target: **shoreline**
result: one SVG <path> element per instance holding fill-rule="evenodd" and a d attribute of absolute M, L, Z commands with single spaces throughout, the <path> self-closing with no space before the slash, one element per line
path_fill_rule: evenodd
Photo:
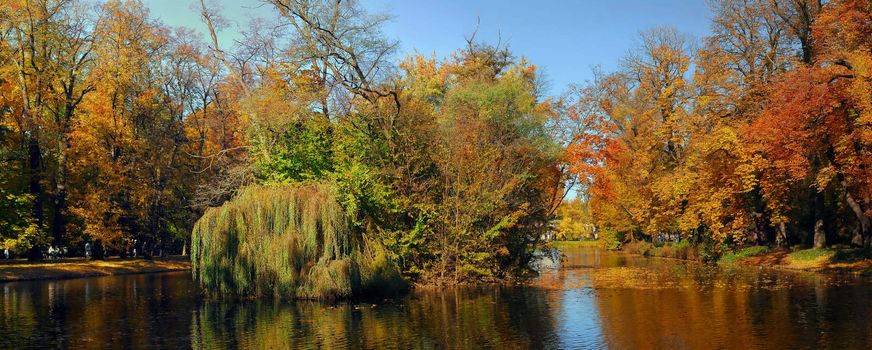
<path fill-rule="evenodd" d="M 812 272 L 824 274 L 846 274 L 867 276 L 872 275 L 872 259 L 863 259 L 840 261 L 833 258 L 841 252 L 850 252 L 850 249 L 827 249 L 828 254 L 816 259 L 801 261 L 793 261 L 790 256 L 792 251 L 783 249 L 774 249 L 763 254 L 742 258 L 732 264 L 745 267 L 759 267 L 775 269 L 787 271 L 795 271 Z"/>
<path fill-rule="evenodd" d="M 191 268 L 189 257 L 183 256 L 173 256 L 164 258 L 156 258 L 152 260 L 124 258 L 111 258 L 104 260 L 90 260 L 83 258 L 77 258 L 37 262 L 29 262 L 24 260 L 0 261 L 0 283 L 26 281 L 55 280 L 124 275 L 187 271 Z"/>
<path fill-rule="evenodd" d="M 124 275 L 189 271 L 192 267 L 188 256 L 172 256 L 150 260 L 138 258 L 111 258 L 104 260 L 90 260 L 83 258 L 74 258 L 50 261 L 34 262 L 23 260 L 0 260 L 0 283 L 26 281 L 57 280 Z M 833 257 L 841 252 L 852 251 L 844 249 L 828 249 L 825 256 L 808 261 L 796 262 L 790 260 L 791 251 L 786 249 L 770 249 L 764 253 L 740 258 L 728 262 L 720 260 L 712 265 L 726 267 L 749 268 L 763 268 L 797 272 L 811 272 L 829 274 L 872 275 L 872 259 L 859 259 L 851 261 L 833 261 Z M 643 254 L 624 249 L 620 249 L 615 251 L 625 254 L 649 258 L 656 258 L 693 263 L 703 263 L 698 260 Z M 587 247 L 601 249 L 595 241 L 576 242 L 572 241 L 553 241 L 552 247 Z M 411 289 L 422 291 L 430 290 L 440 287 L 427 283 L 415 283 Z M 502 284 L 494 281 L 485 284 Z"/>
<path fill-rule="evenodd" d="M 872 276 L 872 258 L 868 258 L 861 249 L 845 248 L 812 249 L 794 250 L 783 248 L 765 247 L 762 251 L 746 256 L 736 256 L 731 259 L 727 258 L 726 254 L 711 264 L 724 267 L 749 268 L 763 268 L 794 272 L 810 272 L 826 274 L 844 274 Z M 698 263 L 705 263 L 696 258 L 693 259 L 659 255 L 651 250 L 645 250 L 646 253 L 641 253 L 625 246 L 615 251 L 625 254 L 649 258 L 655 258 Z M 562 246 L 584 246 L 605 249 L 596 245 L 595 241 L 576 242 L 572 241 L 554 241 L 551 245 L 558 248 Z M 801 256 L 808 252 L 814 252 L 813 256 L 807 257 Z M 743 249 L 739 249 L 732 253 L 741 255 Z"/>

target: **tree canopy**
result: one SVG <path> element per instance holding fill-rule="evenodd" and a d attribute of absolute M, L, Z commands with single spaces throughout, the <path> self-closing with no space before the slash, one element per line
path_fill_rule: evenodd
<path fill-rule="evenodd" d="M 7 0 L 0 7 L 0 244 L 16 255 L 39 259 L 48 247 L 70 246 L 71 254 L 83 254 L 84 242 L 105 246 L 111 254 L 148 256 L 190 251 L 193 227 L 200 220 L 213 220 L 218 206 L 248 201 L 251 191 L 318 187 L 340 206 L 350 233 L 376 243 L 407 278 L 443 285 L 526 276 L 542 238 L 558 217 L 583 219 L 585 229 L 631 240 L 671 237 L 717 247 L 751 243 L 872 245 L 872 21 L 868 0 L 712 0 L 711 36 L 696 40 L 668 26 L 646 29 L 615 72 L 596 72 L 596 78 L 559 96 L 547 96 L 538 67 L 506 46 L 478 42 L 474 34 L 449 57 L 399 53 L 397 42 L 381 32 L 388 15 L 368 12 L 358 1 L 280 0 L 263 1 L 275 14 L 273 22 L 255 22 L 237 44 L 218 41 L 224 18 L 204 0 L 196 3 L 208 33 L 168 26 L 150 14 L 141 0 Z M 560 210 L 574 189 L 581 201 Z M 580 232 L 573 220 L 562 222 L 566 232 Z"/>
<path fill-rule="evenodd" d="M 631 239 L 672 235 L 706 244 L 776 243 L 781 245 L 842 243 L 868 247 L 872 242 L 870 188 L 870 90 L 868 68 L 872 51 L 872 5 L 867 1 L 740 1 L 722 0 L 713 2 L 712 36 L 703 40 L 699 49 L 691 49 L 685 39 L 670 28 L 659 28 L 642 34 L 641 46 L 630 53 L 623 68 L 577 90 L 571 109 L 587 129 L 575 135 L 568 148 L 575 173 L 588 182 L 592 214 L 598 226 L 622 233 Z"/>

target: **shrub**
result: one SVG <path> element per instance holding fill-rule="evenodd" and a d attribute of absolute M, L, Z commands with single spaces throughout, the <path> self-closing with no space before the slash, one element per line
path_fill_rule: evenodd
<path fill-rule="evenodd" d="M 386 284 L 389 279 L 392 288 L 404 285 L 399 273 L 378 242 L 350 229 L 348 217 L 326 185 L 287 186 L 251 186 L 241 191 L 237 197 L 217 208 L 210 208 L 196 224 L 192 233 L 191 259 L 194 278 L 212 297 L 249 297 L 270 296 L 279 298 L 326 299 L 340 298 L 377 289 L 373 284 Z"/>
<path fill-rule="evenodd" d="M 623 234 L 618 232 L 611 228 L 604 228 L 601 235 L 602 248 L 609 250 L 617 250 L 621 249 L 623 242 Z"/>
<path fill-rule="evenodd" d="M 690 241 L 686 240 L 681 241 L 673 244 L 673 246 L 676 250 L 676 258 L 688 260 L 700 260 L 700 256 L 698 251 L 696 247 L 690 244 Z"/>
<path fill-rule="evenodd" d="M 831 260 L 834 262 L 845 263 L 851 263 L 861 261 L 872 258 L 872 252 L 867 249 L 843 249 L 835 252 Z"/>
<path fill-rule="evenodd" d="M 682 241 L 677 243 L 667 242 L 659 247 L 655 247 L 650 254 L 654 256 L 686 260 L 694 260 L 698 259 L 698 255 L 696 251 L 695 247 L 691 246 L 688 241 Z"/>
<path fill-rule="evenodd" d="M 624 245 L 624 250 L 630 253 L 645 256 L 654 256 L 655 247 L 652 243 L 644 241 L 634 241 Z"/>

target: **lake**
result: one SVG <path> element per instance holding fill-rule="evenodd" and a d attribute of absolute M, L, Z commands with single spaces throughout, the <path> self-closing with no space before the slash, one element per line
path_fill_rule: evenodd
<path fill-rule="evenodd" d="M 415 292 L 396 299 L 339 303 L 253 301 L 226 303 L 202 300 L 188 272 L 0 284 L 0 349 L 51 348 L 191 348 L 200 349 L 233 348 L 478 349 L 549 348 L 680 349 L 803 349 L 872 349 L 872 282 L 861 277 L 754 269 L 729 269 L 665 259 L 651 259 L 588 248 L 567 249 L 562 267 L 544 265 L 541 275 L 528 286 L 498 286 Z"/>

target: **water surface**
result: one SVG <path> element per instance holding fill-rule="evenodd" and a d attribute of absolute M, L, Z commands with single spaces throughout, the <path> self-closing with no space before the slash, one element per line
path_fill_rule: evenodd
<path fill-rule="evenodd" d="M 200 299 L 189 273 L 134 275 L 55 281 L 0 283 L 0 348 L 109 348 L 126 349 L 149 348 L 297 348 L 418 349 L 491 348 L 495 349 L 534 348 L 697 349 L 872 348 L 872 283 L 856 277 L 760 270 L 723 269 L 664 259 L 649 259 L 585 248 L 568 250 L 562 268 L 546 268 L 532 286 L 470 288 L 441 291 L 421 291 L 396 299 L 330 305 L 310 302 L 280 303 L 268 301 L 236 303 L 211 302 Z"/>

